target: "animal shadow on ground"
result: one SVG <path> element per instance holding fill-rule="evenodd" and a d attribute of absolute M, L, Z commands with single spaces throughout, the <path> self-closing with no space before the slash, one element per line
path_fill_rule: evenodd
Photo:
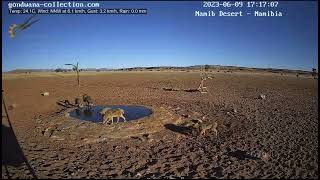
<path fill-rule="evenodd" d="M 37 175 L 36 177 L 34 170 L 31 167 L 26 158 L 21 148 L 13 131 L 11 127 L 7 127 L 2 124 L 2 165 L 5 167 L 8 178 L 10 178 L 9 172 L 7 168 L 8 165 L 17 167 L 22 166 L 24 162 L 27 166 L 33 177 L 33 178 L 37 179 Z"/>
<path fill-rule="evenodd" d="M 11 128 L 2 125 L 2 165 L 4 162 L 8 164 L 9 165 L 16 166 L 16 167 L 23 163 L 24 162 L 22 156 L 20 156 L 22 153 L 21 149 L 15 136 Z"/>
<path fill-rule="evenodd" d="M 174 125 L 175 124 L 166 124 L 163 126 L 167 129 L 171 130 L 171 131 L 186 135 L 191 135 L 192 133 L 192 129 L 187 127 Z"/>
<path fill-rule="evenodd" d="M 169 88 L 162 88 L 163 90 L 168 91 L 178 91 L 193 92 L 199 92 L 199 90 L 197 89 L 183 89 Z"/>
<path fill-rule="evenodd" d="M 65 101 L 61 100 L 55 103 L 57 103 L 57 104 L 65 108 L 68 108 L 75 107 L 75 105 L 71 103 L 67 100 L 63 100 Z"/>
<path fill-rule="evenodd" d="M 256 160 L 260 158 L 258 158 L 248 154 L 246 151 L 238 150 L 235 151 L 230 152 L 226 153 L 230 156 L 238 158 L 239 160 L 243 160 L 247 159 Z"/>
<path fill-rule="evenodd" d="M 10 179 L 10 174 L 7 167 L 9 165 L 13 166 L 18 167 L 25 163 L 28 169 L 32 175 L 34 179 L 38 179 L 34 171 L 30 165 L 21 148 L 19 144 L 16 136 L 13 130 L 12 126 L 5 101 L 3 93 L 3 89 L 2 92 L 2 108 L 3 106 L 5 113 L 5 117 L 3 114 L 2 117 L 2 123 L 4 118 L 6 118 L 9 124 L 9 127 L 7 127 L 2 124 L 2 134 L 1 132 L 2 140 L 2 144 L 1 142 L 2 150 L 2 167 L 4 167 L 7 175 L 7 178 Z"/>

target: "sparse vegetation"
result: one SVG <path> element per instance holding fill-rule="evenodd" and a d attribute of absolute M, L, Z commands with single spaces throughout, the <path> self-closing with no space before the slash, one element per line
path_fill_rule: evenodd
<path fill-rule="evenodd" d="M 68 72 L 68 70 L 67 69 L 57 68 L 59 69 L 55 69 L 55 72 Z"/>
<path fill-rule="evenodd" d="M 205 65 L 205 68 L 204 68 L 206 72 L 210 69 L 210 66 L 209 65 Z"/>

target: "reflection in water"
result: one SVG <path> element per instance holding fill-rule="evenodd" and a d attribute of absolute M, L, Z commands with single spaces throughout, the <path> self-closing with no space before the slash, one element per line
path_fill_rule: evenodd
<path fill-rule="evenodd" d="M 93 111 L 90 109 L 85 108 L 84 110 L 83 108 L 83 112 L 84 116 L 89 117 L 90 119 L 91 115 L 92 117 Z"/>
<path fill-rule="evenodd" d="M 78 108 L 70 112 L 70 116 L 78 119 L 83 120 L 94 122 L 102 122 L 102 115 L 98 113 L 103 109 L 103 108 L 108 107 L 113 109 L 120 108 L 124 110 L 124 115 L 127 121 L 139 119 L 148 116 L 152 114 L 152 110 L 148 108 L 141 106 L 125 106 L 117 105 L 113 105 L 111 106 L 94 106 L 90 109 L 84 108 L 86 107 L 80 108 Z M 122 118 L 120 118 L 120 122 L 124 122 Z"/>
<path fill-rule="evenodd" d="M 82 109 L 78 108 L 74 110 L 76 111 L 75 112 L 77 116 L 81 116 L 81 110 Z"/>

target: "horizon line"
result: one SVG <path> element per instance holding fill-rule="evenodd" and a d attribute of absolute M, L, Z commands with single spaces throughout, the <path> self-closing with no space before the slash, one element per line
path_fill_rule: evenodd
<path fill-rule="evenodd" d="M 296 69 L 284 68 L 266 67 L 257 67 L 243 66 L 225 65 L 221 65 L 203 64 L 197 64 L 199 65 L 180 66 L 168 66 L 164 65 L 160 66 L 135 66 L 131 67 L 113 68 L 102 67 L 96 68 L 92 68 L 88 67 L 79 69 L 93 69 L 97 70 L 102 69 L 119 70 L 124 69 L 146 68 L 186 68 L 195 67 L 199 66 L 199 67 L 208 65 L 212 67 L 227 67 L 232 68 L 230 67 L 237 68 L 256 69 L 261 69 L 261 70 L 265 69 L 282 70 L 299 71 L 312 72 L 313 67 L 311 70 Z M 73 69 L 71 68 L 19 68 L 15 69 L 3 71 L 1 72 L 7 72 L 21 70 L 47 70 L 66 69 Z M 317 69 L 316 67 L 315 69 Z"/>

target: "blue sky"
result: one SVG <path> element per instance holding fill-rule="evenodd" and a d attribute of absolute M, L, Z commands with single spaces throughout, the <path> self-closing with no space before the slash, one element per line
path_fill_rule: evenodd
<path fill-rule="evenodd" d="M 117 68 L 143 66 L 185 66 L 203 64 L 245 66 L 249 67 L 278 68 L 309 70 L 314 67 L 318 67 L 318 14 L 317 2 L 313 1 L 303 2 L 279 2 L 278 10 L 284 12 L 284 17 L 194 17 L 194 10 L 217 10 L 202 7 L 203 2 L 169 2 L 165 1 L 159 2 L 100 2 L 101 7 L 108 8 L 148 8 L 148 15 L 36 15 L 41 20 L 28 29 L 17 34 L 16 38 L 10 40 L 8 32 L 11 23 L 21 23 L 31 15 L 9 15 L 6 1 L 3 5 L 2 18 L 2 71 L 25 68 L 68 68 L 62 64 L 79 62 L 82 68 Z M 243 12 L 255 10 L 248 8 L 242 8 Z M 237 10 L 229 7 L 229 12 Z M 228 10 L 220 7 L 219 10 Z"/>

